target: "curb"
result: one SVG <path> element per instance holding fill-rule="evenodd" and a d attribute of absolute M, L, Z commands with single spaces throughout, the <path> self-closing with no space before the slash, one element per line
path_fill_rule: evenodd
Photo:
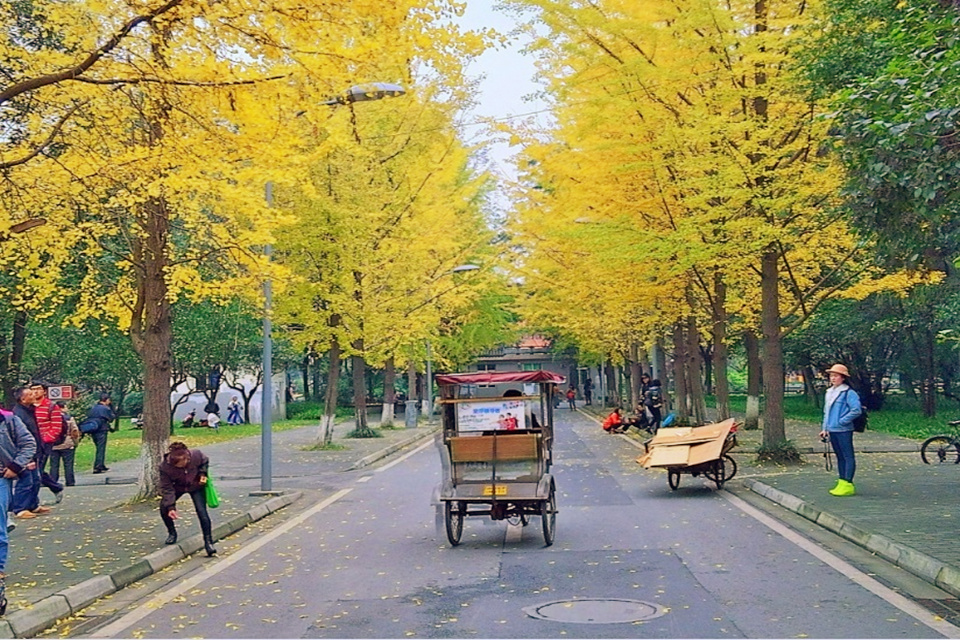
<path fill-rule="evenodd" d="M 362 458 L 345 470 L 352 471 L 360 469 L 370 465 L 384 458 L 401 449 L 418 443 L 432 436 L 440 430 L 440 425 L 429 427 L 429 430 L 425 433 L 421 433 L 397 443 L 388 446 L 381 450 Z"/>
<path fill-rule="evenodd" d="M 960 569 L 954 567 L 905 545 L 899 543 L 879 534 L 870 533 L 844 519 L 816 508 L 797 497 L 774 488 L 759 481 L 751 479 L 742 479 L 742 484 L 751 491 L 805 518 L 886 560 L 945 591 L 955 596 L 960 596 Z"/>
<path fill-rule="evenodd" d="M 166 546 L 136 560 L 129 565 L 106 575 L 97 576 L 66 588 L 33 604 L 28 608 L 15 610 L 0 621 L 0 638 L 29 638 L 54 625 L 58 620 L 74 614 L 101 598 L 116 592 L 133 583 L 176 563 L 203 548 L 202 534 L 195 534 L 186 538 L 175 545 Z M 256 521 L 291 504 L 302 496 L 301 492 L 293 492 L 266 500 L 247 511 L 215 527 L 213 531 L 214 539 L 218 540 L 241 530 L 251 523 Z"/>

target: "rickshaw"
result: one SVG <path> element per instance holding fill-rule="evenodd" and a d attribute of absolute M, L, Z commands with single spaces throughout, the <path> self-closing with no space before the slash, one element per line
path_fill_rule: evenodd
<path fill-rule="evenodd" d="M 447 538 L 452 546 L 460 545 L 464 519 L 469 516 L 489 517 L 495 521 L 507 519 L 525 526 L 532 516 L 541 516 L 543 537 L 547 547 L 554 543 L 556 511 L 555 482 L 550 470 L 552 459 L 554 400 L 565 377 L 546 371 L 478 372 L 438 375 L 443 438 L 438 442 L 444 476 L 437 494 L 443 510 Z"/>

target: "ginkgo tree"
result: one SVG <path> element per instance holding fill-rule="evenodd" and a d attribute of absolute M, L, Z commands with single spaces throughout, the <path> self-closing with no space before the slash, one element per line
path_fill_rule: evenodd
<path fill-rule="evenodd" d="M 735 2 L 720 6 L 710 2 L 650 2 L 642 4 L 613 0 L 585 4 L 564 0 L 518 0 L 513 4 L 537 7 L 537 21 L 547 34 L 535 40 L 543 76 L 556 102 L 556 125 L 547 132 L 519 129 L 515 135 L 527 143 L 520 167 L 541 194 L 531 197 L 547 214 L 525 207 L 520 216 L 538 215 L 556 227 L 584 218 L 607 222 L 606 242 L 570 246 L 570 251 L 595 253 L 603 274 L 623 268 L 627 273 L 625 291 L 609 291 L 611 305 L 623 304 L 642 289 L 653 297 L 644 307 L 650 333 L 673 336 L 676 360 L 683 363 L 676 381 L 682 405 L 689 384 L 694 412 L 699 415 L 699 365 L 695 351 L 708 324 L 716 345 L 725 346 L 728 318 L 735 313 L 743 328 L 762 331 L 765 396 L 764 447 L 775 452 L 784 442 L 782 337 L 804 321 L 822 301 L 849 288 L 909 287 L 909 279 L 885 278 L 865 263 L 865 250 L 837 215 L 842 169 L 824 149 L 828 123 L 817 116 L 823 109 L 801 90 L 789 69 L 809 3 L 789 1 Z M 567 259 L 570 254 L 540 255 L 548 246 L 535 242 L 523 262 Z M 726 368 L 722 348 L 715 350 L 717 372 Z M 548 227 L 544 235 L 561 233 Z"/>
<path fill-rule="evenodd" d="M 28 36 L 18 11 L 0 10 L 0 26 L 6 35 L 0 57 L 13 62 L 0 87 L 0 108 L 18 117 L 0 144 L 0 167 L 7 175 L 0 219 L 15 220 L 42 212 L 61 233 L 52 251 L 80 254 L 84 271 L 77 322 L 94 316 L 127 329 L 144 363 L 145 404 L 140 496 L 155 494 L 158 464 L 168 437 L 170 361 L 170 303 L 177 298 L 252 293 L 266 266 L 257 248 L 270 242 L 272 231 L 285 222 L 284 215 L 263 205 L 262 190 L 266 180 L 282 181 L 304 166 L 302 126 L 311 126 L 329 147 L 340 142 L 323 134 L 326 107 L 317 107 L 350 85 L 376 79 L 386 63 L 396 71 L 392 81 L 409 81 L 413 63 L 428 64 L 440 72 L 482 39 L 457 32 L 448 19 L 462 8 L 457 2 L 410 0 L 392 3 L 319 1 L 306 6 L 292 0 L 266 3 L 235 0 L 215 3 L 181 0 L 131 3 L 93 0 L 58 4 L 32 16 L 33 26 L 58 37 L 49 41 Z"/>

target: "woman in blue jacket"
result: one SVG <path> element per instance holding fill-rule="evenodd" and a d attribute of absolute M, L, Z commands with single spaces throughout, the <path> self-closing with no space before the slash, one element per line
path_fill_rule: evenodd
<path fill-rule="evenodd" d="M 820 437 L 824 442 L 828 438 L 837 457 L 837 469 L 839 477 L 837 484 L 830 492 L 833 496 L 851 496 L 855 494 L 855 488 L 852 482 L 856 468 L 853 444 L 854 421 L 862 412 L 859 396 L 848 384 L 849 372 L 845 365 L 836 364 L 827 371 L 831 385 L 826 392 L 824 407 L 824 415 Z"/>

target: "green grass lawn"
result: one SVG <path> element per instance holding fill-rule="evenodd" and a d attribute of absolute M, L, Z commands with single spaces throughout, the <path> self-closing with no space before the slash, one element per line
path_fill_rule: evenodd
<path fill-rule="evenodd" d="M 244 424 L 233 426 L 221 423 L 220 429 L 198 428 L 176 429 L 170 441 L 182 441 L 190 448 L 247 437 L 260 435 L 262 427 L 258 424 Z M 109 434 L 106 456 L 106 463 L 108 467 L 114 462 L 135 458 L 140 455 L 141 430 L 132 428 L 129 417 L 120 420 L 120 430 Z M 92 470 L 95 453 L 95 447 L 90 437 L 84 437 L 76 451 L 75 468 L 78 472 Z M 317 420 L 298 419 L 273 422 L 272 431 L 279 432 L 319 423 Z"/>
<path fill-rule="evenodd" d="M 952 400 L 939 398 L 938 415 L 932 418 L 924 417 L 917 401 L 901 395 L 891 395 L 886 398 L 883 410 L 869 412 L 868 429 L 921 440 L 933 435 L 950 431 L 946 424 L 950 420 L 960 419 L 960 407 Z M 787 395 L 784 400 L 785 418 L 817 422 L 822 421 L 822 410 L 807 401 L 805 397 L 800 395 Z M 732 395 L 730 401 L 732 411 L 741 413 L 745 411 L 746 395 Z M 707 402 L 712 405 L 714 399 L 710 397 Z"/>

